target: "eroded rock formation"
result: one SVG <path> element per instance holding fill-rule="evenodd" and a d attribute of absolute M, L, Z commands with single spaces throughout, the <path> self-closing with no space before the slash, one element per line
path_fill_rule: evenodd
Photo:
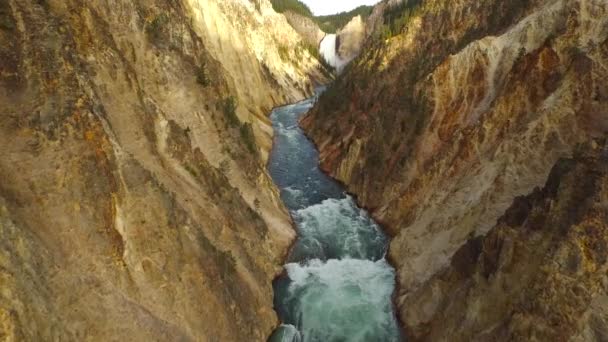
<path fill-rule="evenodd" d="M 508 1 L 430 0 L 413 9 L 404 30 L 390 39 L 374 42 L 345 74 L 326 92 L 317 106 L 303 121 L 304 127 L 320 148 L 322 167 L 347 185 L 363 205 L 368 207 L 394 237 L 390 247 L 390 256 L 398 269 L 399 289 L 397 303 L 405 326 L 419 329 L 414 310 L 426 311 L 415 298 L 418 291 L 432 291 L 430 279 L 449 266 L 453 256 L 472 237 L 486 235 L 518 196 L 530 193 L 545 182 L 551 170 L 559 159 L 570 155 L 576 146 L 607 135 L 608 125 L 608 3 L 599 0 Z"/>
<path fill-rule="evenodd" d="M 337 55 L 348 63 L 359 55 L 366 38 L 365 29 L 366 31 L 365 23 L 361 17 L 362 16 L 356 16 L 345 26 L 337 32 Z"/>
<path fill-rule="evenodd" d="M 274 106 L 312 94 L 311 76 L 322 82 L 318 64 L 300 45 L 299 37 L 282 16 L 274 13 L 268 1 L 212 0 L 155 1 L 9 0 L 0 2 L 0 234 L 0 340 L 129 340 L 264 341 L 278 322 L 272 307 L 272 281 L 295 234 L 264 167 L 272 132 L 265 114 Z"/>
<path fill-rule="evenodd" d="M 325 33 L 321 30 L 316 22 L 312 18 L 306 17 L 290 11 L 287 11 L 283 13 L 292 27 L 301 35 L 303 40 L 311 46 L 317 48 L 324 37 Z"/>
<path fill-rule="evenodd" d="M 472 238 L 454 254 L 449 267 L 433 276 L 424 287 L 408 296 L 404 320 L 410 335 L 408 340 L 457 341 L 537 340 L 542 341 L 605 341 L 608 337 L 608 216 L 608 150 L 602 151 L 603 142 L 594 142 L 591 147 L 576 152 L 573 158 L 559 160 L 553 168 L 544 187 L 535 189 L 530 195 L 518 197 L 485 237 Z"/>

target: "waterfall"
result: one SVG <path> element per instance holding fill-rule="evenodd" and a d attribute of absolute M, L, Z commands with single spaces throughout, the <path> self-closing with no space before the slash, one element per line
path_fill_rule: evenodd
<path fill-rule="evenodd" d="M 348 61 L 340 57 L 337 51 L 337 39 L 338 39 L 336 34 L 327 34 L 323 39 L 320 44 L 319 49 L 321 55 L 329 64 L 335 68 L 338 73 L 340 73 L 346 65 Z"/>

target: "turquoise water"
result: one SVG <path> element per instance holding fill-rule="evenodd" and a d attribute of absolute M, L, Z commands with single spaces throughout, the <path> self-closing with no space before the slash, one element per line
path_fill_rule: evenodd
<path fill-rule="evenodd" d="M 275 109 L 271 115 L 275 134 L 275 140 L 269 165 L 270 174 L 281 191 L 281 196 L 295 221 L 299 236 L 288 258 L 284 274 L 274 282 L 275 298 L 275 308 L 283 324 L 271 335 L 270 342 L 284 342 L 383 341 L 400 341 L 401 337 L 393 310 L 391 299 L 395 284 L 394 269 L 384 260 L 388 240 L 367 212 L 358 207 L 352 198 L 345 193 L 340 185 L 322 173 L 318 167 L 318 154 L 313 144 L 307 139 L 298 125 L 299 118 L 313 106 L 315 97 L 299 103 Z"/>

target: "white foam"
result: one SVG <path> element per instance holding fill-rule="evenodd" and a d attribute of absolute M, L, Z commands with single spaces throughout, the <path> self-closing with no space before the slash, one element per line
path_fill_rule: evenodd
<path fill-rule="evenodd" d="M 298 127 L 284 127 L 286 126 L 281 123 L 277 123 L 279 124 L 275 127 L 275 134 L 282 136 L 283 136 L 289 140 L 287 141 L 294 142 L 298 138 L 299 134 L 299 133 L 296 128 Z"/>
<path fill-rule="evenodd" d="M 294 325 L 288 324 L 281 324 L 275 332 L 269 341 L 272 342 L 302 342 L 302 337 L 300 333 Z"/>
<path fill-rule="evenodd" d="M 328 199 L 319 204 L 298 210 L 294 214 L 301 235 L 309 241 L 318 240 L 322 245 L 331 246 L 331 254 L 339 258 L 345 257 L 377 259 L 381 257 L 386 239 L 384 235 L 364 210 L 358 208 L 351 196 L 340 199 Z"/>
<path fill-rule="evenodd" d="M 391 296 L 394 286 L 394 271 L 384 259 L 377 261 L 349 259 L 323 261 L 316 259 L 304 265 L 293 263 L 285 265 L 291 282 L 288 291 L 291 300 L 295 300 L 295 305 L 292 309 L 297 320 L 304 341 L 330 341 L 337 340 L 360 341 L 380 340 L 385 341 L 398 341 L 396 324 L 392 311 Z"/>
<path fill-rule="evenodd" d="M 321 56 L 332 66 L 340 73 L 349 61 L 343 59 L 338 56 L 336 49 L 336 42 L 337 36 L 334 34 L 327 34 L 323 39 L 320 44 L 319 49 Z"/>

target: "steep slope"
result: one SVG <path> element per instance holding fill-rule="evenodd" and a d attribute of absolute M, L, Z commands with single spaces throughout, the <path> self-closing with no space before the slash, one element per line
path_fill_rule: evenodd
<path fill-rule="evenodd" d="M 290 25 L 301 35 L 303 40 L 308 44 L 313 47 L 318 48 L 321 41 L 324 38 L 325 34 L 319 27 L 318 24 L 311 18 L 289 11 L 283 13 L 287 19 Z"/>
<path fill-rule="evenodd" d="M 344 76 L 337 80 L 302 124 L 320 148 L 322 167 L 347 185 L 386 227 L 394 237 L 389 253 L 398 270 L 399 282 L 398 305 L 407 326 L 407 301 L 412 292 L 426 287 L 428 279 L 448 265 L 452 256 L 471 237 L 486 234 L 517 196 L 529 193 L 543 182 L 558 159 L 571 153 L 576 145 L 607 134 L 608 124 L 608 3 L 598 0 L 508 1 L 429 0 L 410 10 L 408 25 L 393 38 L 373 43 Z"/>
<path fill-rule="evenodd" d="M 299 46 L 300 38 L 266 0 L 201 1 L 157 1 L 11 0 L 0 3 L 0 262 L 0 340 L 62 340 L 205 340 L 214 341 L 265 340 L 278 322 L 272 307 L 272 283 L 294 234 L 288 216 L 264 168 L 272 131 L 265 113 L 275 105 L 310 95 L 313 85 L 308 76 L 320 78 L 317 62 Z"/>
<path fill-rule="evenodd" d="M 380 34 L 382 30 L 382 27 L 385 23 L 384 17 L 387 12 L 391 9 L 403 4 L 405 0 L 383 0 L 378 3 L 373 7 L 372 11 L 366 21 L 366 33 L 369 37 L 375 34 Z"/>
<path fill-rule="evenodd" d="M 366 29 L 365 24 L 361 16 L 356 16 L 337 32 L 337 53 L 340 57 L 342 59 L 349 62 L 356 58 L 360 53 L 366 37 L 365 33 Z"/>
<path fill-rule="evenodd" d="M 608 150 L 602 151 L 600 144 L 594 142 L 592 147 L 576 153 L 575 158 L 559 160 L 552 170 L 543 189 L 536 188 L 529 196 L 517 197 L 505 214 L 485 237 L 472 239 L 455 253 L 448 268 L 433 276 L 426 286 L 408 296 L 404 318 L 408 325 L 409 340 L 494 341 L 500 340 L 579 341 L 605 341 L 608 337 L 608 280 L 605 275 L 608 269 Z"/>
<path fill-rule="evenodd" d="M 268 0 L 240 0 L 222 1 L 200 0 L 185 0 L 184 4 L 192 14 L 192 19 L 201 23 L 193 26 L 193 30 L 204 40 L 206 49 L 223 65 L 227 78 L 228 86 L 235 90 L 240 104 L 264 123 L 260 130 L 269 133 L 272 127 L 266 117 L 271 108 L 280 103 L 288 103 L 303 99 L 314 92 L 313 82 L 319 84 L 327 81 L 321 66 L 316 59 L 308 52 L 297 33 L 289 26 L 284 16 L 274 12 Z M 265 159 L 271 146 L 270 133 L 260 143 Z"/>
<path fill-rule="evenodd" d="M 352 20 L 357 17 L 361 17 L 362 20 L 365 21 L 372 11 L 373 7 L 363 5 L 349 11 L 345 11 L 331 15 L 317 16 L 315 18 L 322 30 L 328 33 L 336 33 L 347 25 Z"/>

